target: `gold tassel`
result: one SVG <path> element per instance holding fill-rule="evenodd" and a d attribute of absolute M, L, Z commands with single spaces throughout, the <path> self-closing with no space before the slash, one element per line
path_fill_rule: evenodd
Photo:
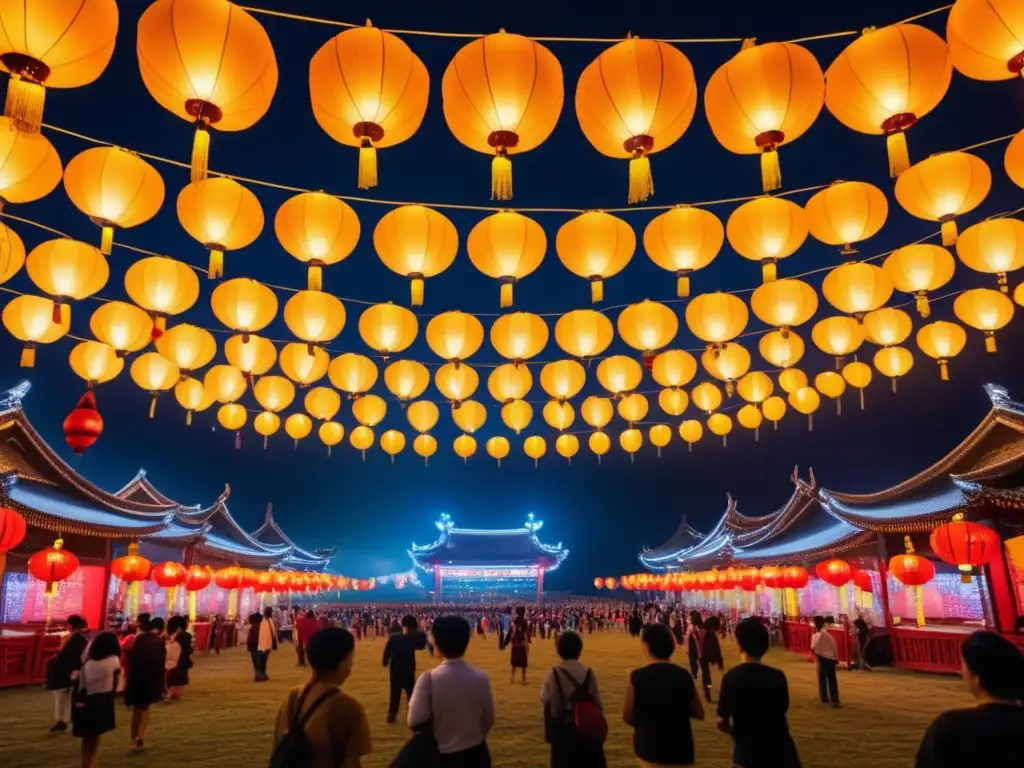
<path fill-rule="evenodd" d="M 332 453 L 332 446 L 328 445 L 327 448 L 327 453 L 328 457 L 331 457 Z"/>
<path fill-rule="evenodd" d="M 781 170 L 777 150 L 774 148 L 766 148 L 761 155 L 761 165 L 762 189 L 766 193 L 782 187 L 782 181 Z"/>
<path fill-rule="evenodd" d="M 322 266 L 315 264 L 310 264 L 307 271 L 307 289 L 311 291 L 322 291 Z"/>
<path fill-rule="evenodd" d="M 865 409 L 864 389 L 860 387 L 859 392 L 860 409 L 863 410 Z"/>
<path fill-rule="evenodd" d="M 369 189 L 377 186 L 378 182 L 377 160 L 376 151 L 369 138 L 363 136 L 359 151 L 357 188 L 362 189 Z"/>
<path fill-rule="evenodd" d="M 997 353 L 997 347 L 996 340 L 992 332 L 987 332 L 985 339 L 985 347 L 987 352 L 992 353 Z"/>
<path fill-rule="evenodd" d="M 513 303 L 513 282 L 510 280 L 506 280 L 501 283 L 500 288 L 500 308 L 506 308 L 511 307 Z"/>
<path fill-rule="evenodd" d="M 939 360 L 940 372 L 940 377 L 942 381 L 948 381 L 949 377 L 947 361 L 945 360 Z"/>
<path fill-rule="evenodd" d="M 1007 274 L 1004 272 L 997 274 L 997 282 L 1000 292 L 1005 294 L 1009 293 L 1008 284 Z"/>
<path fill-rule="evenodd" d="M 690 279 L 688 275 L 677 273 L 677 297 L 689 297 L 690 293 Z"/>
<path fill-rule="evenodd" d="M 773 431 L 778 431 L 778 426 L 779 422 L 780 421 L 776 420 L 772 422 L 773 424 Z"/>
<path fill-rule="evenodd" d="M 775 282 L 777 278 L 777 263 L 773 260 L 764 260 L 762 263 L 762 276 L 764 284 Z M 784 332 L 784 336 L 788 334 L 788 330 Z"/>
<path fill-rule="evenodd" d="M 204 121 L 197 124 L 194 139 L 191 160 L 191 183 L 206 179 L 208 175 L 208 169 L 210 138 L 208 127 Z"/>
<path fill-rule="evenodd" d="M 659 445 L 657 448 L 657 458 L 661 459 L 661 448 Z"/>
<path fill-rule="evenodd" d="M 926 626 L 923 602 L 923 588 L 919 586 L 914 587 L 915 593 L 916 622 L 918 627 L 922 627 Z"/>
<path fill-rule="evenodd" d="M 100 251 L 105 255 L 110 255 L 112 248 L 114 236 L 114 231 L 112 226 L 104 225 L 101 230 L 101 240 Z"/>
<path fill-rule="evenodd" d="M 723 447 L 726 447 L 726 449 L 728 445 L 727 440 L 727 435 L 723 435 Z"/>
<path fill-rule="evenodd" d="M 411 306 L 422 306 L 424 299 L 424 279 L 421 277 L 413 277 L 411 283 Z"/>
<path fill-rule="evenodd" d="M 508 157 L 505 148 L 500 147 L 492 162 L 491 200 L 511 200 L 513 194 L 512 171 L 511 161 Z"/>
<path fill-rule="evenodd" d="M 29 368 L 33 368 L 35 364 L 36 351 L 34 346 L 30 344 L 27 344 L 22 348 L 20 360 L 20 367 Z"/>
<path fill-rule="evenodd" d="M 630 161 L 629 168 L 629 187 L 628 204 L 647 201 L 654 192 L 654 187 L 649 158 L 638 148 Z"/>
<path fill-rule="evenodd" d="M 925 292 L 921 292 L 916 295 L 916 308 L 921 318 L 928 318 L 930 315 L 930 303 L 926 293 Z"/>
<path fill-rule="evenodd" d="M 193 622 L 197 619 L 197 594 L 194 590 L 189 592 L 188 607 L 189 619 Z"/>
<path fill-rule="evenodd" d="M 156 404 L 157 400 L 157 394 L 158 393 L 154 392 L 151 394 L 151 398 L 149 410 L 149 418 L 153 419 L 155 415 Z"/>
<path fill-rule="evenodd" d="M 954 246 L 957 242 L 958 232 L 956 223 L 954 219 L 949 219 L 941 223 L 941 228 L 942 244 L 947 247 Z"/>
<path fill-rule="evenodd" d="M 690 442 L 687 443 L 688 448 L 688 452 L 692 452 L 692 445 L 694 445 Z"/>
<path fill-rule="evenodd" d="M 890 177 L 894 178 L 898 177 L 901 173 L 909 168 L 910 164 L 909 155 L 905 133 L 900 131 L 887 135 L 887 146 Z"/>
<path fill-rule="evenodd" d="M 223 251 L 217 248 L 211 248 L 209 252 L 208 279 L 216 279 L 223 276 Z"/>
<path fill-rule="evenodd" d="M 894 377 L 891 380 L 891 386 L 892 392 L 895 394 L 898 390 L 897 379 L 898 378 Z"/>
<path fill-rule="evenodd" d="M 186 426 L 191 426 L 192 422 L 192 418 L 193 412 L 192 410 L 187 410 L 186 413 Z"/>
<path fill-rule="evenodd" d="M 592 303 L 602 302 L 604 298 L 603 281 L 599 278 L 591 278 L 591 295 Z"/>
<path fill-rule="evenodd" d="M 18 74 L 12 74 L 9 79 L 4 114 L 13 119 L 17 128 L 27 133 L 40 133 L 42 118 L 45 101 L 45 89 L 43 85 L 31 81 Z"/>

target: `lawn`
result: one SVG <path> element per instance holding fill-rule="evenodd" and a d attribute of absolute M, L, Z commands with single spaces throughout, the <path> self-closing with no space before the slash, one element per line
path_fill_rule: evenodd
<path fill-rule="evenodd" d="M 296 667 L 291 645 L 270 657 L 270 682 L 254 686 L 247 655 L 241 650 L 198 656 L 184 701 L 154 707 L 145 756 L 128 755 L 127 717 L 119 711 L 119 729 L 105 736 L 100 759 L 104 766 L 144 766 L 148 768 L 265 766 L 273 720 L 288 688 L 305 680 L 306 671 Z M 923 731 L 934 716 L 945 709 L 971 704 L 958 678 L 880 670 L 870 673 L 840 672 L 839 681 L 844 707 L 835 711 L 818 703 L 813 665 L 786 651 L 773 651 L 766 661 L 785 670 L 790 682 L 790 722 L 805 768 L 866 764 L 878 768 L 910 766 Z M 497 724 L 489 739 L 496 767 L 533 768 L 547 764 L 539 702 L 541 673 L 556 660 L 552 642 L 539 641 L 533 646 L 528 686 L 508 684 L 507 653 L 498 653 L 495 639 L 472 642 L 468 659 L 491 673 L 497 704 Z M 77 765 L 78 742 L 69 735 L 48 735 L 53 707 L 48 693 L 39 688 L 0 690 L 0 765 L 15 768 L 70 768 Z M 610 766 L 635 767 L 630 732 L 620 721 L 627 671 L 645 663 L 639 643 L 617 632 L 586 636 L 583 661 L 594 667 L 609 713 L 611 730 L 606 748 Z M 407 735 L 404 727 L 386 725 L 387 672 L 379 665 L 383 642 L 366 640 L 357 644 L 355 672 L 344 688 L 364 703 L 371 723 L 375 751 L 362 763 L 369 768 L 385 768 Z M 698 765 L 729 767 L 730 739 L 716 730 L 712 717 L 694 726 Z M 734 647 L 730 642 L 723 643 L 728 665 L 737 661 Z M 423 654 L 419 667 L 431 667 L 436 661 Z"/>

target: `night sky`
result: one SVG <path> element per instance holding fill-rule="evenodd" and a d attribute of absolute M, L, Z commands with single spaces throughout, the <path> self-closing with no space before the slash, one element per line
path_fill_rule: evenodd
<path fill-rule="evenodd" d="M 256 528 L 269 501 L 283 527 L 306 547 L 338 545 L 335 571 L 366 576 L 409 567 L 406 546 L 434 539 L 433 520 L 446 511 L 463 527 L 516 527 L 532 512 L 547 523 L 540 538 L 569 547 L 573 555 L 546 583 L 554 589 L 584 589 L 592 577 L 636 570 L 636 551 L 667 539 L 684 511 L 696 527 L 707 530 L 722 512 L 729 491 L 745 515 L 765 515 L 789 498 L 791 469 L 813 467 L 820 484 L 841 491 L 866 492 L 887 487 L 932 463 L 964 437 L 989 408 L 982 383 L 999 382 L 1024 399 L 1024 374 L 1018 360 L 1024 333 L 1019 320 L 999 335 L 1000 354 L 987 355 L 979 332 L 970 331 L 967 350 L 950 364 L 952 381 L 941 383 L 936 365 L 907 340 L 916 362 L 895 396 L 879 374 L 867 392 L 867 411 L 858 411 L 854 394 L 846 394 L 842 418 L 824 401 L 810 433 L 805 418 L 791 410 L 777 432 L 762 427 L 760 442 L 736 424 L 727 448 L 709 434 L 689 454 L 677 433 L 659 460 L 648 444 L 632 464 L 616 445 L 600 467 L 584 446 L 570 466 L 554 452 L 555 432 L 542 421 L 538 364 L 534 370 L 534 422 L 521 439 L 509 434 L 486 387 L 487 364 L 501 362 L 487 343 L 472 361 L 482 375 L 477 397 L 489 409 L 478 452 L 465 467 L 450 449 L 457 432 L 444 408 L 435 434 L 441 447 L 426 469 L 409 444 L 393 466 L 377 445 L 362 463 L 346 441 L 329 459 L 314 433 L 295 450 L 282 431 L 265 452 L 249 421 L 241 451 L 215 423 L 215 408 L 197 416 L 191 429 L 170 393 L 161 398 L 154 421 L 145 419 L 149 398 L 124 373 L 97 391 L 107 430 L 83 459 L 74 458 L 62 439 L 61 422 L 85 387 L 66 365 L 71 340 L 40 349 L 25 410 L 42 435 L 85 476 L 113 491 L 143 467 L 160 490 L 185 503 L 208 503 L 230 482 L 232 512 L 246 528 Z M 701 4 L 652 1 L 638 15 L 623 4 L 522 2 L 512 4 L 388 2 L 371 16 L 380 27 L 576 36 L 758 37 L 762 43 L 889 22 L 932 8 L 936 0 L 859 4 L 786 0 L 783 6 L 745 1 Z M 333 142 L 314 122 L 308 99 L 308 61 L 337 28 L 259 15 L 275 46 L 281 78 L 271 110 L 255 127 L 242 133 L 212 135 L 211 169 L 348 195 L 356 194 L 356 151 Z M 120 34 L 112 62 L 97 83 L 83 89 L 48 92 L 45 121 L 131 149 L 188 161 L 193 128 L 156 105 L 141 83 L 135 52 L 135 24 L 146 3 L 122 0 Z M 406 37 L 431 74 L 430 104 L 422 128 L 409 142 L 379 152 L 381 185 L 369 195 L 389 200 L 489 204 L 489 157 L 460 146 L 444 123 L 439 90 L 444 67 L 465 40 Z M 601 156 L 582 136 L 573 109 L 574 86 L 582 69 L 604 48 L 600 43 L 550 43 L 564 70 L 566 97 L 560 124 L 540 149 L 515 157 L 515 204 L 524 206 L 611 207 L 625 204 L 627 164 Z M 870 181 L 889 193 L 889 222 L 860 252 L 863 259 L 925 236 L 937 226 L 906 214 L 891 195 L 883 138 L 853 133 L 824 110 L 808 133 L 779 153 L 787 189 L 851 179 Z M 703 114 L 703 87 L 714 70 L 738 49 L 738 44 L 684 45 L 702 91 L 694 122 L 679 143 L 653 158 L 657 205 L 760 193 L 757 157 L 732 155 L 715 142 Z M 1024 124 L 1024 84 L 1017 80 L 983 84 L 956 73 L 944 102 L 909 133 L 911 160 L 1014 132 Z M 324 289 L 344 298 L 408 303 L 408 281 L 384 268 L 373 251 L 371 231 L 388 206 L 354 204 L 363 226 L 360 244 L 348 260 L 324 270 Z M 498 285 L 473 269 L 465 252 L 465 237 L 484 213 L 445 211 L 460 232 L 460 253 L 450 270 L 427 282 L 424 314 L 456 308 L 481 315 L 498 313 Z M 558 312 L 589 306 L 589 286 L 563 268 L 554 251 L 554 234 L 568 214 L 537 214 L 550 242 L 544 265 L 516 287 L 516 310 Z M 267 225 L 255 245 L 225 255 L 226 274 L 304 288 L 306 268 L 283 251 L 273 233 L 273 214 L 290 194 L 250 185 L 263 205 Z M 178 225 L 174 201 L 188 171 L 158 163 L 168 194 L 157 218 L 117 238 L 205 268 L 207 253 Z M 675 297 L 675 277 L 654 266 L 639 247 L 626 271 L 606 282 L 606 305 Z M 97 244 L 100 232 L 70 204 L 61 186 L 41 202 L 7 210 Z M 693 277 L 693 292 L 752 287 L 760 282 L 760 266 L 739 257 L 726 245 L 714 264 Z M 989 215 L 1024 206 L 1024 194 L 1004 176 L 1004 142 L 977 151 L 993 170 L 993 188 L 984 204 L 961 221 L 961 229 Z M 838 251 L 809 238 L 797 254 L 779 264 L 780 277 L 842 262 Z M 252 4 L 361 23 L 354 5 L 307 1 Z M 138 254 L 115 247 L 104 298 L 124 299 L 123 271 Z M 357 335 L 358 305 L 347 303 L 348 324 L 330 350 L 368 352 Z M 2 333 L 0 385 L 19 381 L 17 343 Z M 217 328 L 207 300 L 213 284 L 203 280 L 201 299 L 184 317 L 194 324 Z M 493 433 L 512 437 L 512 453 L 498 469 L 482 448 Z M 810 324 L 799 331 L 809 349 L 799 367 L 813 375 L 832 366 L 810 342 Z M 971 273 L 958 262 L 958 275 L 941 293 L 968 287 L 994 287 L 994 277 Z M 521 448 L 526 433 L 545 435 L 549 452 L 536 470 Z M 830 39 L 807 44 L 825 69 L 849 39 Z M 51 131 L 47 133 L 65 164 L 89 144 Z M 73 333 L 86 337 L 93 301 L 73 307 Z M 30 225 L 8 221 L 31 248 L 50 236 Z M 381 427 L 412 431 L 395 402 Z M 652 212 L 623 214 L 640 236 Z M 933 319 L 953 319 L 951 299 L 934 303 Z M 290 338 L 281 317 L 263 334 L 274 339 Z M 422 339 L 405 356 L 435 362 Z M 682 324 L 674 347 L 699 347 Z M 24 271 L 7 287 L 34 292 Z M 945 13 L 922 22 L 944 34 Z M 540 361 L 564 357 L 552 340 Z M 339 417 L 349 431 L 355 423 L 345 402 Z M 584 395 L 598 392 L 594 365 Z M 617 416 L 609 430 L 615 438 L 625 425 Z M 815 320 L 835 312 L 823 301 Z M 713 207 L 724 222 L 733 207 Z M 651 393 L 651 420 L 662 416 Z M 754 368 L 765 369 L 753 341 Z"/>

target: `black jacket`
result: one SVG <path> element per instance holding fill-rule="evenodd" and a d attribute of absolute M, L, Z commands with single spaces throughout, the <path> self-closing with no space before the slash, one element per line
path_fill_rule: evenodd
<path fill-rule="evenodd" d="M 46 689 L 51 690 L 59 690 L 72 687 L 71 675 L 82 668 L 82 658 L 88 645 L 88 640 L 82 632 L 72 632 L 57 654 L 48 662 L 46 672 Z"/>
<path fill-rule="evenodd" d="M 415 651 L 424 649 L 426 645 L 426 635 L 418 630 L 414 630 L 407 634 L 394 634 L 389 637 L 383 652 L 383 666 L 390 667 L 391 677 L 411 677 L 415 675 L 416 664 L 415 659 Z"/>

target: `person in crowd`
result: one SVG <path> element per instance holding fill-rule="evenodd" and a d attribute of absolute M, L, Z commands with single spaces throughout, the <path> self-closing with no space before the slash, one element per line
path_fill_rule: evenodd
<path fill-rule="evenodd" d="M 712 688 L 711 667 L 716 665 L 720 672 L 724 669 L 724 661 L 720 645 L 718 634 L 721 626 L 719 616 L 710 616 L 698 634 L 700 653 L 701 682 L 704 696 L 708 703 L 712 702 Z"/>
<path fill-rule="evenodd" d="M 684 642 L 684 629 L 685 619 L 678 617 L 674 614 L 670 614 L 668 618 L 668 626 L 671 631 L 677 646 L 683 646 Z"/>
<path fill-rule="evenodd" d="M 700 633 L 703 628 L 703 619 L 698 611 L 692 610 L 689 616 L 689 622 L 684 637 L 683 645 L 686 647 L 690 670 L 694 680 L 698 680 L 698 674 L 700 667 Z"/>
<path fill-rule="evenodd" d="M 136 639 L 145 629 L 151 618 L 151 614 L 146 611 L 137 615 L 134 623 L 130 625 L 126 622 L 124 626 L 125 632 L 121 640 L 121 654 L 122 674 L 119 682 L 122 692 L 127 684 L 128 670 L 131 653 Z"/>
<path fill-rule="evenodd" d="M 72 734 L 81 739 L 81 768 L 93 768 L 96 764 L 102 734 L 116 728 L 114 698 L 121 671 L 121 648 L 117 635 L 113 632 L 101 632 L 94 637 L 88 647 L 86 659 L 80 671 L 72 712 Z"/>
<path fill-rule="evenodd" d="M 188 630 L 188 618 L 184 616 L 175 616 L 167 621 L 167 658 L 165 664 L 167 671 L 166 682 L 170 699 L 177 700 L 181 698 L 183 692 L 183 688 L 189 684 L 189 670 L 193 664 L 192 660 L 193 648 L 192 637 Z"/>
<path fill-rule="evenodd" d="M 526 686 L 526 676 L 528 664 L 529 648 L 532 641 L 532 637 L 528 622 L 525 617 L 525 609 L 522 605 L 516 608 L 516 619 L 512 622 L 505 641 L 505 646 L 511 646 L 510 655 L 510 683 L 514 683 L 516 669 L 521 670 L 521 683 Z"/>
<path fill-rule="evenodd" d="M 866 651 L 869 640 L 871 631 L 869 626 L 863 615 L 858 615 L 856 619 L 852 622 L 852 626 L 854 633 L 854 649 L 856 657 L 856 663 L 859 670 L 866 671 L 872 671 L 866 660 Z"/>
<path fill-rule="evenodd" d="M 606 764 L 602 742 L 583 737 L 575 724 L 573 707 L 576 702 L 584 700 L 591 701 L 602 713 L 604 708 L 599 693 L 597 679 L 592 670 L 579 661 L 583 648 L 583 639 L 574 631 L 569 630 L 561 634 L 556 642 L 556 650 L 562 662 L 550 669 L 542 685 L 541 700 L 543 705 L 547 740 L 551 747 L 551 768 L 604 768 Z"/>
<path fill-rule="evenodd" d="M 815 616 L 813 620 L 815 631 L 811 638 L 811 650 L 816 660 L 816 664 L 820 699 L 823 704 L 830 704 L 834 707 L 840 707 L 838 684 L 836 670 L 838 662 L 838 647 L 836 641 L 826 627 L 826 619 L 821 616 Z"/>
<path fill-rule="evenodd" d="M 471 626 L 465 619 L 458 616 L 440 616 L 433 623 L 433 633 L 436 649 L 443 662 L 437 667 L 420 675 L 409 703 L 407 723 L 412 730 L 430 721 L 440 754 L 440 768 L 490 768 L 491 760 L 486 739 L 495 721 L 495 707 L 489 678 L 486 673 L 468 664 L 463 658 L 471 637 Z"/>
<path fill-rule="evenodd" d="M 734 768 L 801 768 L 795 744 L 790 734 L 787 719 L 789 700 L 787 679 L 783 671 L 763 665 L 761 661 L 770 646 L 769 631 L 758 617 L 749 617 L 738 622 L 734 632 L 742 664 L 731 669 L 723 676 L 717 709 L 719 729 L 732 736 L 734 744 L 732 762 Z"/>
<path fill-rule="evenodd" d="M 164 619 L 155 616 L 148 621 L 143 632 L 136 638 L 130 658 L 128 681 L 125 691 L 125 704 L 132 708 L 131 731 L 130 735 L 132 749 L 139 750 L 144 749 L 144 741 L 149 719 L 149 710 L 151 705 L 160 701 L 165 690 L 165 674 L 166 646 L 162 635 L 165 628 Z"/>
<path fill-rule="evenodd" d="M 276 651 L 278 647 L 278 628 L 273 616 L 273 608 L 268 606 L 263 610 L 263 618 L 259 625 L 259 630 L 257 634 L 257 650 L 259 654 L 259 661 L 260 665 L 259 674 L 262 682 L 270 679 L 267 674 L 268 662 L 271 651 Z"/>
<path fill-rule="evenodd" d="M 675 649 L 675 642 L 668 628 L 660 624 L 651 624 L 644 628 L 641 637 L 642 646 L 651 663 L 632 672 L 629 678 L 623 712 L 623 721 L 634 730 L 634 751 L 642 768 L 663 768 L 694 765 L 695 755 L 691 719 L 704 720 L 705 714 L 693 678 L 687 671 L 670 661 Z"/>
<path fill-rule="evenodd" d="M 947 711 L 937 717 L 928 728 L 920 744 L 916 758 L 916 768 L 1000 768 L 1019 762 L 1021 735 L 1024 731 L 1024 655 L 1014 643 L 999 634 L 986 631 L 976 631 L 961 644 L 962 675 L 968 690 L 978 703 L 975 707 Z"/>
<path fill-rule="evenodd" d="M 250 656 L 254 672 L 254 681 L 258 683 L 267 679 L 261 671 L 261 655 L 258 648 L 260 635 L 260 626 L 263 620 L 263 615 L 257 612 L 252 614 L 248 618 L 248 630 L 246 642 L 246 648 Z"/>
<path fill-rule="evenodd" d="M 405 615 L 401 621 L 401 634 L 390 634 L 383 653 L 383 666 L 389 668 L 390 682 L 390 695 L 387 722 L 392 725 L 396 722 L 402 691 L 406 692 L 407 702 L 411 700 L 415 683 L 415 671 L 416 667 L 415 652 L 426 648 L 426 635 L 418 629 L 418 622 L 413 615 Z"/>
<path fill-rule="evenodd" d="M 313 635 L 320 629 L 320 625 L 315 613 L 313 610 L 307 610 L 304 615 L 297 619 L 294 623 L 295 646 L 298 660 L 297 662 L 298 666 L 306 666 L 305 649 Z"/>
<path fill-rule="evenodd" d="M 310 753 L 305 768 L 360 768 L 362 757 L 371 753 L 372 744 L 368 720 L 362 703 L 341 689 L 351 674 L 354 661 L 355 640 L 349 631 L 331 626 L 313 634 L 306 647 L 306 656 L 313 673 L 310 682 L 292 690 L 278 712 L 274 732 L 273 749 L 277 750 L 286 735 L 298 729 L 303 731 Z"/>
<path fill-rule="evenodd" d="M 63 639 L 58 653 L 49 661 L 46 671 L 46 688 L 53 692 L 55 723 L 50 730 L 51 734 L 67 731 L 71 715 L 72 696 L 75 681 L 81 668 L 88 641 L 85 634 L 88 628 L 86 620 L 78 615 L 70 615 L 65 622 L 68 633 Z"/>

